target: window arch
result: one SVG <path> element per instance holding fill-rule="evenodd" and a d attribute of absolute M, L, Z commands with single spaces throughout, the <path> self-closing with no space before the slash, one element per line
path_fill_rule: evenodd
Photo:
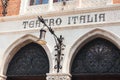
<path fill-rule="evenodd" d="M 9 78 L 14 78 L 14 80 L 16 76 L 22 79 L 23 78 L 25 78 L 27 76 L 32 76 L 35 80 L 37 77 L 35 77 L 33 76 L 38 76 L 38 79 L 39 78 L 44 77 L 44 79 L 47 72 L 48 74 L 49 70 L 49 61 L 46 53 L 44 49 L 39 44 L 32 42 L 28 44 L 20 49 L 14 56 L 10 62 L 8 68 L 6 75 L 8 76 L 8 79 L 9 80 Z M 22 76 L 24 77 L 19 77 Z"/>
<path fill-rule="evenodd" d="M 76 74 L 81 73 L 120 73 L 120 51 L 117 47 L 107 40 L 106 40 L 102 38 L 97 38 L 89 42 L 85 45 L 84 46 L 84 47 L 79 50 L 73 62 L 72 69 L 72 71 L 70 71 L 74 74 L 75 72 Z"/>
<path fill-rule="evenodd" d="M 120 76 L 120 49 L 118 48 L 113 44 L 109 41 L 103 38 L 98 37 L 94 39 L 85 44 L 77 53 L 77 54 L 74 59 L 72 65 L 71 69 L 71 73 L 73 77 L 72 76 L 72 80 L 77 80 L 82 79 L 87 80 L 91 80 L 92 77 L 92 80 L 100 79 L 103 80 L 110 80 L 108 79 L 115 80 L 113 79 L 118 80 L 120 79 L 119 74 Z"/>
<path fill-rule="evenodd" d="M 120 49 L 120 44 L 119 46 L 120 40 L 119 36 L 118 38 L 117 35 L 112 33 L 109 31 L 99 28 L 94 28 L 96 29 L 93 29 L 82 36 L 74 43 L 70 49 L 68 56 L 70 56 L 70 59 L 68 59 L 68 63 L 65 65 L 70 65 L 66 67 L 68 68 L 65 69 L 68 69 L 69 73 L 71 70 L 71 66 L 72 64 L 71 61 L 72 63 L 75 56 L 78 52 L 78 50 L 82 48 L 85 44 L 94 39 L 99 37 L 107 40 L 113 43 L 116 47 Z"/>

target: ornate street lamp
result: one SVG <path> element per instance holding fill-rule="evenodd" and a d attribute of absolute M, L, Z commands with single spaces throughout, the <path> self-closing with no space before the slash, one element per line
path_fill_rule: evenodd
<path fill-rule="evenodd" d="M 59 38 L 57 35 L 56 35 L 51 27 L 48 27 L 48 26 L 45 22 L 43 18 L 38 16 L 38 20 L 46 26 L 51 34 L 52 34 L 55 40 L 56 46 L 55 44 L 55 49 L 57 52 L 58 53 L 54 56 L 56 56 L 55 61 L 56 59 L 57 63 L 54 67 L 56 70 L 57 68 L 57 73 L 61 70 L 59 69 L 63 69 L 62 68 L 61 64 L 60 64 L 63 58 L 64 54 L 62 54 L 62 50 L 64 50 L 65 45 L 63 43 L 63 39 L 64 39 L 61 34 Z M 41 44 L 46 44 L 45 37 L 45 33 L 46 31 L 42 29 L 40 31 L 40 39 L 37 41 Z"/>
<path fill-rule="evenodd" d="M 10 0 L 1 0 L 3 10 L 2 13 L 3 16 L 6 16 L 7 12 L 8 1 Z"/>

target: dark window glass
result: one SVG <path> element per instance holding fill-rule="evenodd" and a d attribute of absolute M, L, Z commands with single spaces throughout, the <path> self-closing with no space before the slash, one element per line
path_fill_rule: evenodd
<path fill-rule="evenodd" d="M 98 74 L 105 73 L 103 74 L 108 73 L 120 73 L 120 51 L 115 45 L 108 41 L 104 39 L 100 38 L 97 38 L 93 40 L 84 45 L 84 47 L 79 50 L 74 60 L 72 65 L 71 72 L 73 75 L 78 74 L 80 75 L 82 73 L 89 73 Z M 102 80 L 104 79 L 100 79 L 98 80 Z M 109 80 L 111 79 L 107 79 L 105 80 Z M 91 80 L 93 80 L 92 78 Z M 113 80 L 112 78 L 111 80 Z M 115 78 L 114 80 L 116 80 Z"/>
<path fill-rule="evenodd" d="M 32 43 L 28 44 L 20 49 L 14 56 L 10 62 L 8 68 L 7 73 L 6 75 L 10 77 L 11 76 L 37 76 L 44 75 L 49 72 L 49 63 L 47 55 L 45 51 L 42 47 L 42 46 L 39 45 L 35 43 Z M 16 79 L 10 79 L 13 80 L 18 80 Z M 31 79 L 33 80 L 38 80 L 36 79 Z M 29 80 L 30 80 L 30 79 L 26 79 Z M 24 80 L 23 78 L 22 80 Z"/>
<path fill-rule="evenodd" d="M 53 2 L 61 2 L 65 0 L 63 0 L 53 0 Z M 70 0 L 66 0 L 64 1 L 68 1 Z"/>
<path fill-rule="evenodd" d="M 30 5 L 36 5 L 43 4 L 47 4 L 48 2 L 48 0 L 30 0 Z"/>
<path fill-rule="evenodd" d="M 34 4 L 34 0 L 30 0 L 30 5 L 33 5 Z"/>
<path fill-rule="evenodd" d="M 36 5 L 40 4 L 40 0 L 36 0 L 35 5 Z"/>
<path fill-rule="evenodd" d="M 48 0 L 42 0 L 42 4 L 47 4 L 48 2 Z"/>

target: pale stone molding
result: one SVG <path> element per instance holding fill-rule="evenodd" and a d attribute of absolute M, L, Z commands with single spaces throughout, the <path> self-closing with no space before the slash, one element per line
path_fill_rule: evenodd
<path fill-rule="evenodd" d="M 71 75 L 70 74 L 58 73 L 54 74 L 56 73 L 52 74 L 47 74 L 47 76 L 46 80 L 71 80 Z"/>
<path fill-rule="evenodd" d="M 37 37 L 30 34 L 28 34 L 24 36 L 15 41 L 12 45 L 9 45 L 11 46 L 6 49 L 7 51 L 5 53 L 4 58 L 2 64 L 2 69 L 1 70 L 2 74 L 6 75 L 7 70 L 9 63 L 17 51 L 22 47 L 31 42 L 33 42 L 37 43 L 38 38 Z M 46 52 L 47 55 L 49 60 L 50 67 L 49 68 L 49 69 L 51 73 L 53 63 L 52 62 L 52 58 L 49 50 L 47 46 L 48 45 L 41 45 Z"/>
<path fill-rule="evenodd" d="M 99 28 L 96 28 L 88 32 L 79 38 L 71 47 L 68 55 L 69 57 L 69 58 L 66 65 L 67 67 L 66 68 L 69 73 L 71 70 L 71 68 L 72 62 L 75 56 L 80 49 L 81 48 L 88 42 L 98 37 L 103 38 L 109 41 L 114 44 L 114 45 L 120 49 L 120 45 L 119 42 L 120 44 L 120 39 L 118 35 L 111 32 L 110 31 Z"/>
<path fill-rule="evenodd" d="M 25 14 L 26 10 L 26 9 L 29 5 L 30 4 L 30 0 L 21 0 L 20 8 L 19 15 L 21 15 Z"/>
<path fill-rule="evenodd" d="M 53 0 L 49 0 L 49 4 L 48 2 L 49 6 L 49 11 L 53 11 Z"/>
<path fill-rule="evenodd" d="M 6 80 L 7 77 L 3 75 L 0 75 L 0 80 Z"/>

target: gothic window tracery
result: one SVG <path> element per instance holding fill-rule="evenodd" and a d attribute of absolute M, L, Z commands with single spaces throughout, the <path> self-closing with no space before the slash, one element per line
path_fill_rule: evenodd
<path fill-rule="evenodd" d="M 81 49 L 79 51 L 74 59 L 71 70 L 72 75 L 73 74 L 88 73 L 120 73 L 120 50 L 114 45 L 110 42 L 104 39 L 100 38 L 97 38 L 89 42 Z"/>
<path fill-rule="evenodd" d="M 21 48 L 15 55 L 12 59 L 10 63 L 9 64 L 7 72 L 7 76 L 31 76 L 38 75 L 36 76 L 40 75 L 44 75 L 49 72 L 49 63 L 48 58 L 45 51 L 44 50 L 41 46 L 35 43 L 31 43 Z"/>

